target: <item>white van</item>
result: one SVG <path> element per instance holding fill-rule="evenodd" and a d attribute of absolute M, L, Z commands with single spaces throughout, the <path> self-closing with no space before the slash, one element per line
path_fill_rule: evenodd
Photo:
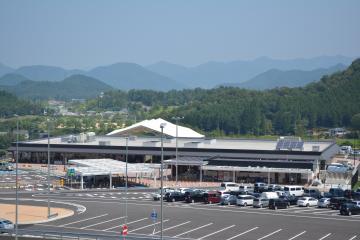
<path fill-rule="evenodd" d="M 222 182 L 220 186 L 221 191 L 222 190 L 235 191 L 239 191 L 239 184 L 232 182 Z"/>
<path fill-rule="evenodd" d="M 303 196 L 304 192 L 304 187 L 302 186 L 288 185 L 290 186 L 284 186 L 284 191 L 286 195 L 301 196 Z"/>
<path fill-rule="evenodd" d="M 275 192 L 262 192 L 260 196 L 260 198 L 269 199 L 278 199 L 279 197 L 279 195 Z"/>

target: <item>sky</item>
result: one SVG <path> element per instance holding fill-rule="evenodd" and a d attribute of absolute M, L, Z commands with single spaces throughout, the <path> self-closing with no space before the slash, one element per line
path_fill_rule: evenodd
<path fill-rule="evenodd" d="M 247 1 L 183 0 L 142 0 L 91 0 L 79 0 L 75 1 L 65 0 L 0 0 L 0 62 L 11 67 L 40 64 L 58 66 L 70 69 L 75 68 L 85 69 L 120 62 L 131 62 L 146 65 L 162 61 L 166 61 L 187 66 L 192 66 L 211 61 L 222 61 L 247 60 L 265 56 L 278 59 L 307 58 L 326 55 L 342 55 L 352 57 L 360 56 L 360 1 L 356 0 L 337 1 L 329 0 L 271 0 L 265 1 L 251 0 Z"/>

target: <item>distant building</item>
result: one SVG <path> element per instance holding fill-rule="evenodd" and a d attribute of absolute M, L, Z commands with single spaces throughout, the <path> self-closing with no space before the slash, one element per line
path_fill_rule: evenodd
<path fill-rule="evenodd" d="M 329 132 L 330 136 L 335 137 L 341 137 L 345 136 L 348 132 L 345 128 L 333 128 L 329 130 Z"/>
<path fill-rule="evenodd" d="M 165 122 L 163 144 L 164 162 L 171 172 L 171 177 L 175 176 L 175 165 L 178 165 L 179 179 L 188 180 L 200 180 L 245 182 L 264 181 L 274 183 L 289 183 L 292 178 L 294 183 L 305 183 L 314 178 L 339 151 L 339 147 L 334 141 L 303 141 L 299 138 L 292 138 L 286 137 L 275 140 L 231 139 L 209 139 L 189 128 L 178 126 L 178 145 L 176 141 L 176 125 L 161 119 L 152 119 L 143 121 L 128 127 L 111 132 L 104 136 L 98 136 L 86 134 L 50 138 L 51 142 L 51 161 L 66 164 L 71 159 L 92 159 L 109 158 L 124 161 L 126 152 L 128 152 L 128 159 L 130 163 L 146 163 L 159 164 L 161 157 L 161 133 L 160 124 Z M 19 143 L 19 149 L 21 153 L 20 162 L 29 163 L 47 163 L 47 138 Z M 15 142 L 8 151 L 15 152 Z M 174 157 L 178 146 L 178 160 Z"/>
<path fill-rule="evenodd" d="M 29 139 L 29 134 L 28 130 L 21 130 L 17 131 L 16 128 L 14 131 L 13 129 L 13 134 L 16 135 L 18 134 L 24 137 L 26 140 Z"/>

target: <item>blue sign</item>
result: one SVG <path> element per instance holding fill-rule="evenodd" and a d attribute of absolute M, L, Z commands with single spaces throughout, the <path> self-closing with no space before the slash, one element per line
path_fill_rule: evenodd
<path fill-rule="evenodd" d="M 75 176 L 75 169 L 73 168 L 68 168 L 67 173 L 68 176 Z"/>
<path fill-rule="evenodd" d="M 155 220 L 157 219 L 157 214 L 155 210 L 153 210 L 150 216 L 152 220 L 156 221 Z"/>

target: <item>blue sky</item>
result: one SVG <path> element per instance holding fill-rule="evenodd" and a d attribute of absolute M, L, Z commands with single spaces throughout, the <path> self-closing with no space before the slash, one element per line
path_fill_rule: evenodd
<path fill-rule="evenodd" d="M 1 0 L 0 5 L 0 62 L 13 67 L 36 64 L 53 65 L 69 68 L 87 68 L 119 62 L 134 62 L 144 65 L 162 61 L 166 61 L 191 66 L 210 61 L 226 61 L 251 59 L 263 56 L 285 59 L 302 57 L 306 58 L 323 55 L 343 55 L 352 57 L 360 56 L 360 1 L 303 0 L 299 1 L 264 1 L 219 1 L 203 0 L 191 1 L 123 0 L 115 1 L 79 0 L 75 1 L 65 0 L 50 1 L 44 0 Z"/>

